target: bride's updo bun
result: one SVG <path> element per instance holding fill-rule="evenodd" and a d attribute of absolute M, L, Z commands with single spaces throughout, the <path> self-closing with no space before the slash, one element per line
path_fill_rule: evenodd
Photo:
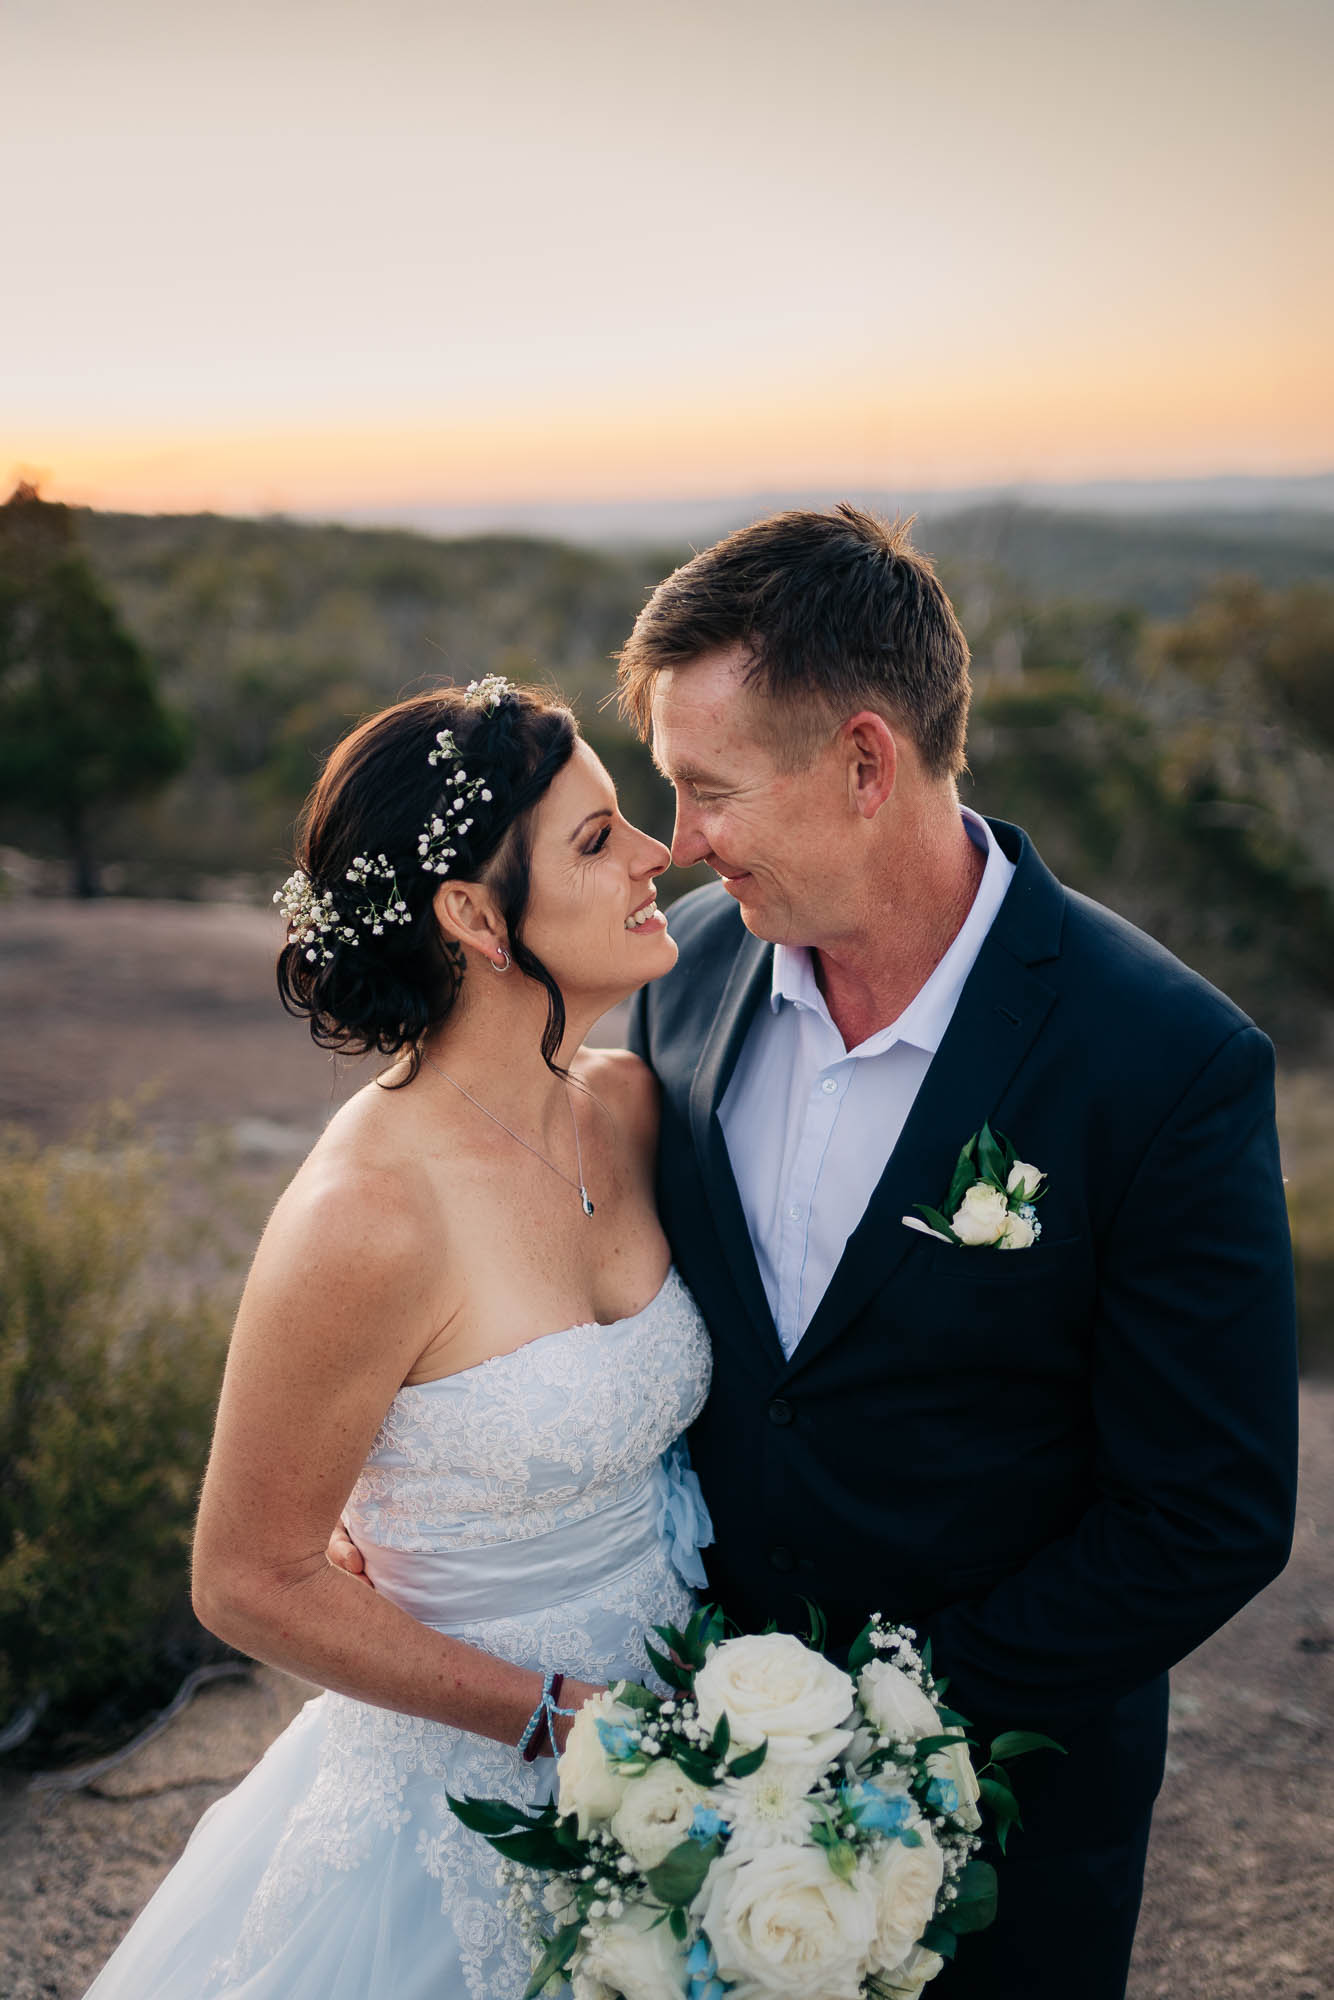
<path fill-rule="evenodd" d="M 319 910 L 315 928 L 294 917 L 276 968 L 280 995 L 288 1012 L 307 1019 L 316 1044 L 351 1054 L 412 1052 L 411 1076 L 416 1074 L 421 1036 L 447 1019 L 464 978 L 464 953 L 441 936 L 432 905 L 443 876 L 423 866 L 422 837 L 444 814 L 450 878 L 489 881 L 504 916 L 514 968 L 544 987 L 549 1005 L 542 1055 L 552 1065 L 566 1027 L 563 1000 L 549 972 L 523 944 L 522 923 L 528 900 L 532 812 L 572 753 L 577 735 L 570 711 L 541 690 L 510 688 L 487 697 L 485 683 L 478 697 L 452 687 L 409 698 L 365 720 L 336 746 L 298 822 L 296 897 Z M 478 795 L 455 812 L 458 766 Z M 437 743 L 442 730 L 452 738 L 456 754 L 443 755 Z"/>

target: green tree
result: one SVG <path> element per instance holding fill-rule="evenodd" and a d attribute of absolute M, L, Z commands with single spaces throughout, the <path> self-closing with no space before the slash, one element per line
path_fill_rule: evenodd
<path fill-rule="evenodd" d="M 153 667 L 127 629 L 78 548 L 69 509 L 41 500 L 35 488 L 21 483 L 0 510 L 0 796 L 8 807 L 55 822 L 71 866 L 71 892 L 82 897 L 99 893 L 99 872 L 94 850 L 97 817 L 111 807 L 155 791 L 182 767 L 187 749 L 184 725 L 161 700 Z"/>

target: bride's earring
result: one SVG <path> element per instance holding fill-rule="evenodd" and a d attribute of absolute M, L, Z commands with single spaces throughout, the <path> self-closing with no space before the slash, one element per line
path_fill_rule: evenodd
<path fill-rule="evenodd" d="M 503 974 L 510 970 L 512 962 L 511 956 L 504 947 L 496 947 L 500 957 L 498 961 L 490 961 L 490 968 L 494 973 Z"/>

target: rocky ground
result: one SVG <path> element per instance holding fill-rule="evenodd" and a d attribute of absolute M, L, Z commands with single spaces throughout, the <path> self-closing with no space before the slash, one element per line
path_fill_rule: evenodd
<path fill-rule="evenodd" d="M 1175 1673 L 1170 1769 L 1156 1820 L 1146 1897 L 1130 1990 L 1131 2000 L 1322 2000 L 1334 1992 L 1334 1503 L 1334 1384 L 1308 1383 L 1304 1392 L 1304 1470 L 1296 1549 L 1286 1574 Z M 335 1070 L 278 1011 L 269 976 L 276 929 L 268 914 L 239 908 L 111 903 L 83 907 L 27 900 L 0 908 L 0 1119 L 17 1118 L 50 1139 L 69 1135 L 99 1100 L 153 1088 L 147 1114 L 169 1144 L 184 1143 L 201 1124 L 222 1125 L 261 1179 L 298 1157 L 361 1073 Z M 173 1859 L 202 1810 L 237 1781 L 310 1691 L 264 1668 L 244 1678 L 216 1681 L 134 1757 L 78 1791 L 38 1789 L 14 1773 L 0 1777 L 0 2000 L 76 2000 Z"/>

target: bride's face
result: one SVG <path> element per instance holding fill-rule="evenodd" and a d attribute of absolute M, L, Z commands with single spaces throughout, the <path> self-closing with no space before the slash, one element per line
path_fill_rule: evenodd
<path fill-rule="evenodd" d="M 628 823 L 619 812 L 612 778 L 588 744 L 579 738 L 570 759 L 552 783 L 534 816 L 528 908 L 521 927 L 525 945 L 546 965 L 567 998 L 579 993 L 620 997 L 668 971 L 678 950 L 656 905 L 653 880 L 669 866 L 669 849 Z"/>

